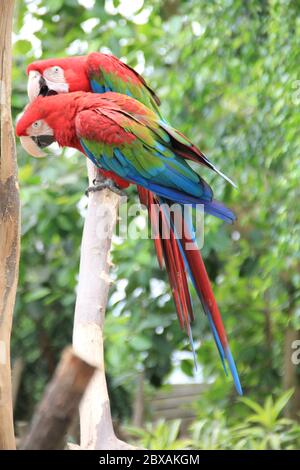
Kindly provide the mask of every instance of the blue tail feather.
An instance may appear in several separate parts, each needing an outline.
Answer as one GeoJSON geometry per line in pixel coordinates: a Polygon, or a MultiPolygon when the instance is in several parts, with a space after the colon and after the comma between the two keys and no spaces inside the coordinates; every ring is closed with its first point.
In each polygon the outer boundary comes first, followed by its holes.
{"type": "Polygon", "coordinates": [[[191,326],[189,324],[189,339],[192,350],[194,363],[195,371],[197,372],[198,369],[197,360],[195,349],[191,326]]]}
{"type": "Polygon", "coordinates": [[[218,334],[214,324],[213,321],[213,320],[209,311],[207,307],[207,312],[206,312],[210,325],[213,335],[215,341],[220,357],[225,374],[228,376],[228,373],[225,361],[225,356],[223,348],[218,334]]]}
{"type": "Polygon", "coordinates": [[[241,386],[237,369],[231,352],[229,347],[228,345],[225,349],[225,353],[229,367],[231,371],[234,381],[236,389],[239,394],[239,395],[243,395],[242,387],[241,386]]]}

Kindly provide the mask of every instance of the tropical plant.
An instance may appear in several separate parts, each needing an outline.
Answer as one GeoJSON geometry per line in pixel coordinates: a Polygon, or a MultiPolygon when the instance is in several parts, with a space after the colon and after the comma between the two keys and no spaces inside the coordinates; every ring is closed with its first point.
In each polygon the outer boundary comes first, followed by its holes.
{"type": "Polygon", "coordinates": [[[188,448],[191,442],[187,439],[179,439],[181,420],[166,421],[162,419],[154,423],[147,423],[145,428],[138,428],[127,426],[126,429],[127,433],[134,439],[138,446],[152,450],[158,449],[161,450],[175,450],[188,448]]]}
{"type": "Polygon", "coordinates": [[[294,421],[281,416],[283,410],[295,391],[290,390],[275,399],[271,396],[266,397],[263,406],[248,398],[242,398],[241,400],[253,413],[248,415],[242,424],[234,427],[232,431],[234,437],[238,442],[241,447],[264,450],[267,449],[289,449],[296,448],[300,443],[300,426],[294,421]]]}
{"type": "Polygon", "coordinates": [[[224,411],[217,411],[204,417],[200,415],[191,425],[186,435],[182,436],[180,420],[169,421],[161,420],[154,424],[149,422],[143,429],[127,426],[125,429],[137,445],[149,449],[159,449],[163,450],[178,449],[219,450],[227,450],[231,449],[240,450],[261,450],[298,449],[300,444],[300,426],[293,420],[282,417],[283,411],[293,394],[293,390],[289,390],[281,395],[276,399],[271,396],[267,397],[262,405],[248,398],[241,398],[240,402],[244,405],[244,416],[241,424],[227,417],[224,411]]]}

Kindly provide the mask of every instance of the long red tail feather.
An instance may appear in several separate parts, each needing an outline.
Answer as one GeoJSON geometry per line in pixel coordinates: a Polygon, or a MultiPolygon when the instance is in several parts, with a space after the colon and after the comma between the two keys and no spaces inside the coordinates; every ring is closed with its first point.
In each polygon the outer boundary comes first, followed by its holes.
{"type": "Polygon", "coordinates": [[[193,309],[188,282],[188,275],[190,276],[203,306],[204,312],[208,315],[213,334],[218,348],[225,371],[226,371],[224,360],[226,358],[233,376],[238,393],[242,394],[242,390],[240,384],[235,364],[230,351],[226,334],[222,319],[201,254],[187,227],[183,218],[176,220],[176,227],[174,232],[173,225],[174,221],[173,216],[169,219],[161,208],[160,200],[152,193],[143,188],[138,187],[141,203],[147,207],[150,218],[155,247],[159,264],[161,268],[165,265],[168,276],[180,326],[186,330],[189,336],[192,348],[194,353],[194,349],[190,324],[194,319],[193,309]],[[181,240],[178,239],[175,232],[179,228],[178,232],[181,236],[181,240]]]}

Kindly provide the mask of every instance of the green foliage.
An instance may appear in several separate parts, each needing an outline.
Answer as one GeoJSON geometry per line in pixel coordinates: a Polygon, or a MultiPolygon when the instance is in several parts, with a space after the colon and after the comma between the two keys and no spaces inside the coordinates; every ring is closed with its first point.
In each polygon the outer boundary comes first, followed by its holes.
{"type": "MultiPolygon", "coordinates": [[[[57,1],[28,0],[17,2],[15,29],[12,102],[14,115],[21,111],[27,101],[25,71],[26,65],[37,58],[81,54],[97,50],[110,51],[141,71],[161,98],[163,115],[189,137],[223,170],[238,184],[238,192],[211,175],[207,175],[213,186],[215,195],[235,210],[238,216],[237,223],[229,227],[210,217],[206,217],[203,254],[229,335],[232,350],[236,358],[246,396],[255,402],[264,403],[264,413],[256,411],[256,420],[265,413],[271,427],[267,429],[263,421],[245,421],[250,415],[245,403],[237,401],[231,380],[225,378],[206,320],[195,298],[196,318],[194,333],[201,372],[208,388],[195,405],[199,416],[199,431],[204,448],[218,446],[251,448],[262,445],[267,448],[295,446],[298,438],[293,441],[294,425],[286,424],[273,414],[279,403],[266,397],[280,394],[288,372],[283,367],[283,357],[289,358],[292,352],[286,331],[299,331],[299,295],[300,219],[298,206],[300,168],[299,61],[300,6],[295,0],[250,1],[158,0],[147,1],[136,11],[124,7],[124,1],[97,1],[88,9],[76,0],[57,1]],[[240,428],[238,437],[232,437],[236,424],[242,422],[247,428],[240,428]]],[[[19,293],[14,324],[13,357],[24,356],[26,365],[17,412],[19,419],[29,415],[56,363],[59,352],[71,337],[79,251],[86,200],[83,194],[86,184],[85,162],[82,156],[70,155],[39,161],[32,160],[18,147],[22,204],[22,250],[19,293]]],[[[151,240],[115,238],[113,251],[114,279],[105,328],[106,359],[111,391],[118,404],[131,400],[138,372],[144,369],[148,383],[158,386],[165,381],[172,369],[172,352],[188,349],[186,338],[179,328],[166,277],[158,268],[151,240]]],[[[194,374],[191,360],[185,358],[181,365],[183,372],[190,376],[194,374]]],[[[292,383],[299,388],[299,375],[294,367],[292,383]]],[[[127,406],[115,406],[118,416],[122,416],[127,406]]],[[[131,201],[136,199],[132,188],[129,192],[131,201]]],[[[138,221],[132,216],[131,221],[138,226],[138,221]]]]}
{"type": "Polygon", "coordinates": [[[275,428],[277,424],[285,424],[285,420],[278,420],[279,416],[293,394],[294,393],[293,389],[285,393],[281,396],[274,402],[272,396],[268,396],[265,401],[263,406],[259,405],[254,401],[250,399],[245,397],[241,399],[241,400],[247,407],[255,412],[253,415],[248,416],[246,421],[249,423],[256,424],[267,430],[271,431],[275,428]]]}
{"type": "Polygon", "coordinates": [[[162,450],[169,449],[224,450],[234,449],[239,450],[261,450],[298,449],[300,444],[300,426],[293,421],[281,417],[282,412],[294,392],[288,391],[275,400],[269,396],[262,405],[252,400],[244,398],[240,400],[246,406],[244,419],[242,424],[232,423],[223,411],[217,411],[203,419],[203,412],[191,426],[187,438],[180,439],[180,420],[166,422],[161,420],[154,424],[148,424],[144,429],[126,428],[127,432],[136,439],[137,444],[148,449],[158,449],[162,450]]]}
{"type": "Polygon", "coordinates": [[[189,447],[189,440],[185,439],[179,439],[180,425],[180,420],[176,420],[169,422],[160,419],[158,422],[154,424],[150,423],[146,425],[145,429],[130,427],[125,427],[128,434],[135,438],[139,446],[151,450],[177,450],[189,447]]]}
{"type": "Polygon", "coordinates": [[[212,418],[201,418],[192,425],[192,447],[199,449],[248,449],[267,450],[290,449],[298,449],[300,442],[300,426],[293,421],[281,417],[283,410],[293,394],[293,391],[288,391],[275,400],[271,396],[267,397],[263,405],[247,398],[243,398],[239,400],[246,406],[246,414],[242,419],[242,424],[237,424],[226,417],[224,412],[215,412],[212,418]]]}

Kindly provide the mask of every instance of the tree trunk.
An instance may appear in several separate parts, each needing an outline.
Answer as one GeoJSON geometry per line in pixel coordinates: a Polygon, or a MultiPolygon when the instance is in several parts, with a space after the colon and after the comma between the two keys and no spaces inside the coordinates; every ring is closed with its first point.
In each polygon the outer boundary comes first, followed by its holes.
{"type": "Polygon", "coordinates": [[[73,353],[72,348],[69,347],[63,352],[61,360],[51,381],[47,387],[43,398],[34,415],[30,431],[24,442],[20,447],[24,450],[52,450],[63,449],[67,431],[73,419],[84,392],[95,371],[95,367],[88,364],[73,353]]]}
{"type": "Polygon", "coordinates": [[[138,427],[142,427],[144,422],[144,409],[145,405],[144,400],[144,384],[145,376],[144,371],[142,371],[138,374],[137,379],[137,381],[135,397],[133,405],[133,413],[132,422],[133,426],[138,427]]]}
{"type": "MultiPolygon", "coordinates": [[[[75,312],[73,338],[73,346],[76,353],[89,363],[93,364],[98,368],[86,391],[80,406],[80,413],[81,449],[127,449],[132,447],[116,438],[114,433],[111,415],[110,406],[106,382],[103,352],[103,329],[106,306],[110,284],[109,271],[111,263],[110,258],[111,240],[118,215],[119,196],[106,189],[99,192],[90,194],[87,214],[85,222],[82,241],[79,280],[75,312]]],[[[91,185],[96,175],[96,171],[92,163],[88,162],[89,181],[91,185]]]]}
{"type": "Polygon", "coordinates": [[[0,87],[1,91],[0,98],[1,112],[0,110],[1,132],[0,168],[0,449],[15,449],[15,442],[13,424],[11,379],[10,352],[10,338],[17,283],[19,258],[19,194],[18,190],[16,156],[14,134],[12,125],[10,105],[11,83],[11,40],[14,0],[0,0],[0,46],[1,50],[0,59],[0,87]]]}
{"type": "Polygon", "coordinates": [[[266,363],[268,368],[272,371],[273,366],[272,361],[273,339],[273,335],[272,318],[270,304],[269,292],[267,289],[264,295],[264,302],[265,306],[264,311],[265,323],[264,327],[265,337],[265,342],[267,349],[267,359],[266,363]]]}
{"type": "Polygon", "coordinates": [[[25,364],[23,358],[19,357],[14,360],[14,363],[12,369],[12,392],[13,408],[15,408],[16,403],[23,373],[25,364]]]}

